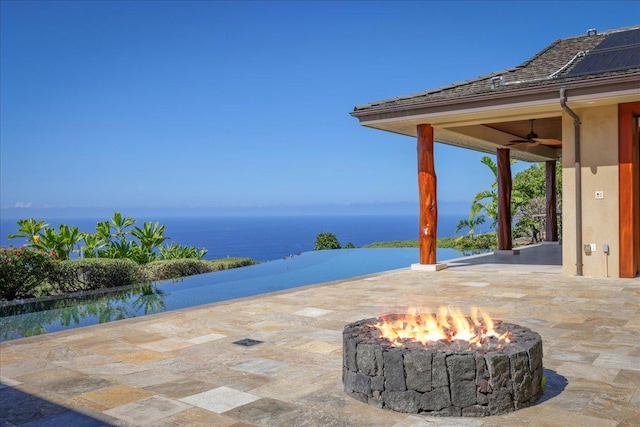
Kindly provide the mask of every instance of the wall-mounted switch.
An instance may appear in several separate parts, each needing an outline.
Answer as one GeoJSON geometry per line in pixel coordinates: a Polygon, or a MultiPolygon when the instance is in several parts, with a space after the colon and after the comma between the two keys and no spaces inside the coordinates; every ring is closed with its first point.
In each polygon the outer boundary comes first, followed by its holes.
{"type": "Polygon", "coordinates": [[[596,252],[597,250],[597,245],[595,243],[591,243],[590,246],[591,253],[592,252],[596,252]]]}
{"type": "Polygon", "coordinates": [[[604,199],[604,191],[595,191],[595,199],[604,199]]]}

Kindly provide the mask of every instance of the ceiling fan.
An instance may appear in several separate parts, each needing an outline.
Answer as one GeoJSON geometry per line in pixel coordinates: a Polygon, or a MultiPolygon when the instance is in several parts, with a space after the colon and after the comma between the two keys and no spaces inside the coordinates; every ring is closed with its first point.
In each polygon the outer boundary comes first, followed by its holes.
{"type": "Polygon", "coordinates": [[[548,146],[560,146],[562,143],[562,141],[557,139],[551,138],[538,138],[538,134],[535,133],[533,129],[533,123],[535,119],[530,119],[531,123],[531,129],[530,133],[525,136],[525,139],[513,140],[507,145],[509,146],[521,144],[527,144],[531,146],[543,145],[548,146]]]}

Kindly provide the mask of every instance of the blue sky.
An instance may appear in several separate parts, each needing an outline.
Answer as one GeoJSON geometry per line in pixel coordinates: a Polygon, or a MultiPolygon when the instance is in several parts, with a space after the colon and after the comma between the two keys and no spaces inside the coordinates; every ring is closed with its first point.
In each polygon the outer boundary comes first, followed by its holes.
{"type": "MultiPolygon", "coordinates": [[[[238,208],[332,205],[327,211],[338,212],[343,205],[373,206],[372,210],[401,205],[417,210],[417,187],[415,139],[363,128],[349,114],[355,105],[439,87],[519,64],[557,39],[582,34],[590,28],[605,30],[640,23],[640,1],[468,2],[266,2],[1,1],[0,102],[0,204],[3,214],[25,217],[42,208],[125,210],[230,212],[238,208]]],[[[467,206],[476,193],[491,186],[491,172],[478,161],[483,154],[436,144],[436,167],[440,206],[467,206]]],[[[529,165],[519,162],[514,173],[529,165]]]]}

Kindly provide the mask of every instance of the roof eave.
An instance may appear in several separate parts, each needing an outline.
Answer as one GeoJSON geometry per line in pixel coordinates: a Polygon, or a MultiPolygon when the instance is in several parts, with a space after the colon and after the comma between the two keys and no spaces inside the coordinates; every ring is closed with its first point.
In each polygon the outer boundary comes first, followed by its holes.
{"type": "Polygon", "coordinates": [[[570,91],[569,95],[573,97],[578,96],[601,95],[629,90],[640,90],[640,72],[624,75],[608,76],[599,78],[583,79],[576,81],[567,81],[563,79],[555,79],[549,84],[509,89],[503,89],[493,92],[464,96],[456,98],[447,98],[402,105],[383,105],[354,110],[350,115],[359,119],[360,123],[376,120],[380,120],[430,114],[440,114],[448,111],[453,112],[464,109],[485,108],[490,106],[531,102],[558,100],[560,87],[570,91]]]}

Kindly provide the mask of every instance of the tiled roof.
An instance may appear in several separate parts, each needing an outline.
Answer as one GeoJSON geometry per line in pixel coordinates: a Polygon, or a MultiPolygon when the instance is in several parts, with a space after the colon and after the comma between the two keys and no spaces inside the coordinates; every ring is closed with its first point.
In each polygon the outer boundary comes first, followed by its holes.
{"type": "Polygon", "coordinates": [[[568,83],[573,81],[607,77],[615,75],[640,74],[640,68],[633,68],[615,71],[597,73],[572,77],[567,75],[584,57],[585,53],[593,49],[609,35],[613,33],[639,30],[640,26],[635,26],[594,34],[592,33],[558,40],[528,60],[516,67],[499,71],[462,82],[412,95],[398,97],[356,106],[354,112],[386,108],[401,107],[447,99],[458,99],[478,95],[552,84],[561,80],[568,83]]]}

